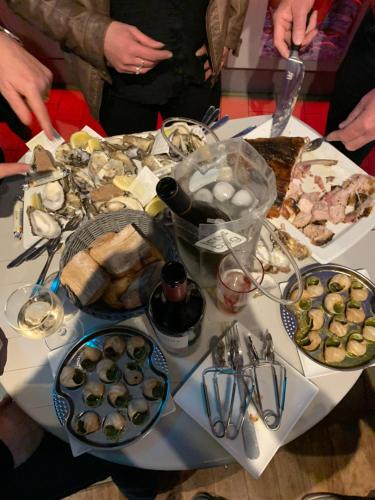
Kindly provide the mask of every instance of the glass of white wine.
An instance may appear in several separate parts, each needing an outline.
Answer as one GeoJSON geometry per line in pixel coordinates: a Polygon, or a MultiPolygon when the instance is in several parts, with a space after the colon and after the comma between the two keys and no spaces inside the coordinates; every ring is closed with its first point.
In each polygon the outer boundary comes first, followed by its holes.
{"type": "Polygon", "coordinates": [[[62,303],[58,296],[47,288],[33,284],[23,286],[17,289],[8,297],[5,308],[5,316],[8,323],[11,327],[22,335],[30,339],[43,339],[57,332],[62,326],[64,319],[64,308],[62,303]]]}

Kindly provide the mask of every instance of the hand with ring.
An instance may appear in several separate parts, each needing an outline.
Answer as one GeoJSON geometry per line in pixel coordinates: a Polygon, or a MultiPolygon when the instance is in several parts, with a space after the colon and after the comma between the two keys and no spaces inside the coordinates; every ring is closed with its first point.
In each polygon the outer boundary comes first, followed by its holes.
{"type": "Polygon", "coordinates": [[[108,27],[104,39],[104,54],[109,64],[115,68],[120,73],[126,73],[139,75],[146,73],[155,67],[159,62],[172,58],[173,56],[172,52],[164,49],[164,44],[149,37],[133,26],[118,22],[113,20],[108,27]]]}

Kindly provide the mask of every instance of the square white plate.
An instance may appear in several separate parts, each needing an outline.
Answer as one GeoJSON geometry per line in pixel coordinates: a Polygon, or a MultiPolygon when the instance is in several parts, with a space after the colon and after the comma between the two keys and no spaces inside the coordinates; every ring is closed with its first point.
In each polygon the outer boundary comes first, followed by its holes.
{"type": "MultiPolygon", "coordinates": [[[[340,224],[334,225],[328,222],[327,227],[332,230],[335,234],[332,240],[322,247],[312,245],[307,237],[282,216],[272,219],[271,222],[278,227],[283,223],[291,235],[311,249],[312,255],[319,263],[325,264],[333,261],[356,243],[375,227],[375,210],[372,210],[370,215],[353,224],[340,224]]],[[[340,184],[352,175],[357,173],[366,174],[366,172],[359,167],[330,144],[325,141],[320,148],[312,152],[303,154],[303,160],[316,159],[332,159],[337,160],[337,164],[331,167],[319,166],[313,166],[310,172],[314,175],[320,175],[323,179],[327,176],[335,176],[334,184],[340,184]]],[[[301,121],[292,116],[283,134],[284,136],[307,137],[312,140],[322,136],[313,129],[301,121]]],[[[270,137],[272,120],[268,120],[248,134],[245,138],[253,138],[270,137]]],[[[312,191],[314,187],[307,187],[308,191],[312,191]]]]}
{"type": "MultiPolygon", "coordinates": [[[[250,460],[245,456],[241,431],[236,439],[216,438],[211,432],[204,401],[202,385],[202,374],[203,370],[213,365],[211,353],[209,354],[175,395],[174,400],[184,411],[200,425],[256,479],[260,476],[279,448],[285,441],[287,436],[318,392],[318,388],[280,357],[276,355],[276,359],[286,367],[287,381],[285,407],[280,427],[275,431],[269,431],[259,418],[254,424],[260,452],[258,458],[250,460]]],[[[253,342],[257,350],[261,352],[261,341],[257,336],[252,334],[253,342]]],[[[244,334],[249,331],[242,325],[238,323],[239,334],[244,334]]],[[[250,408],[251,414],[256,414],[255,410],[250,408]]]]}

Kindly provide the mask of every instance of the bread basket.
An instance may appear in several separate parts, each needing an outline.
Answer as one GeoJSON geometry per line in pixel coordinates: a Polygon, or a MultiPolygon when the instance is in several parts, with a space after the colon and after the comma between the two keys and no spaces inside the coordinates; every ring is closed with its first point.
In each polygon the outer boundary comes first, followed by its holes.
{"type": "MultiPolygon", "coordinates": [[[[176,247],[173,239],[163,223],[149,216],[145,212],[130,210],[124,210],[113,213],[97,215],[99,216],[82,224],[67,240],[60,262],[60,272],[73,257],[77,253],[88,248],[95,239],[107,232],[120,232],[127,224],[133,224],[139,232],[157,248],[163,256],[165,260],[174,260],[179,259],[176,247]]],[[[69,299],[80,309],[84,312],[100,318],[115,321],[125,320],[143,313],[146,306],[139,307],[134,309],[120,310],[113,309],[100,299],[94,303],[84,306],[80,302],[67,286],[65,288],[69,299]]]]}

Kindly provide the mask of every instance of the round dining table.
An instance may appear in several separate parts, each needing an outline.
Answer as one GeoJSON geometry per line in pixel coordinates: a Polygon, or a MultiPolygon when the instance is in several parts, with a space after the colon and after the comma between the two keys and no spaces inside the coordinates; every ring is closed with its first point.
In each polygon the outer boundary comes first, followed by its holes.
{"type": "MultiPolygon", "coordinates": [[[[46,259],[46,254],[12,269],[7,269],[7,263],[23,250],[22,242],[13,237],[13,206],[22,189],[22,180],[14,178],[2,182],[0,186],[0,327],[3,332],[0,367],[0,383],[23,410],[47,430],[66,441],[66,432],[57,419],[52,398],[53,377],[49,361],[50,350],[43,340],[30,340],[21,336],[7,325],[4,315],[4,306],[10,293],[23,284],[35,282],[46,259]]],[[[222,465],[233,461],[232,457],[201,427],[181,409],[176,406],[174,411],[160,419],[154,429],[147,436],[128,447],[118,450],[94,452],[98,456],[119,463],[146,468],[166,470],[182,470],[222,465]]],[[[289,434],[285,442],[291,441],[304,433],[324,418],[345,396],[361,375],[361,369],[352,371],[332,371],[328,374],[310,379],[319,389],[318,393],[289,434]]],[[[272,333],[276,352],[297,370],[303,372],[297,349],[288,336],[281,322],[279,305],[264,297],[260,297],[255,300],[250,300],[248,305],[238,316],[239,321],[250,328],[254,324],[272,333]]],[[[212,300],[208,298],[205,318],[199,347],[190,355],[185,357],[168,357],[172,388],[176,389],[207,354],[211,336],[220,333],[220,325],[229,318],[219,312],[212,300]]],[[[375,261],[372,250],[375,246],[375,231],[370,232],[334,262],[355,269],[366,269],[371,277],[375,277],[375,261]]],[[[246,127],[259,125],[270,116],[259,116],[231,120],[216,131],[221,139],[232,136],[246,127]]],[[[79,312],[85,330],[97,328],[109,322],[79,312]]],[[[150,328],[143,315],[124,322],[150,333],[150,328]]],[[[55,255],[50,272],[58,270],[59,255],[55,255]]],[[[303,261],[303,266],[313,262],[311,258],[303,261]]]]}

